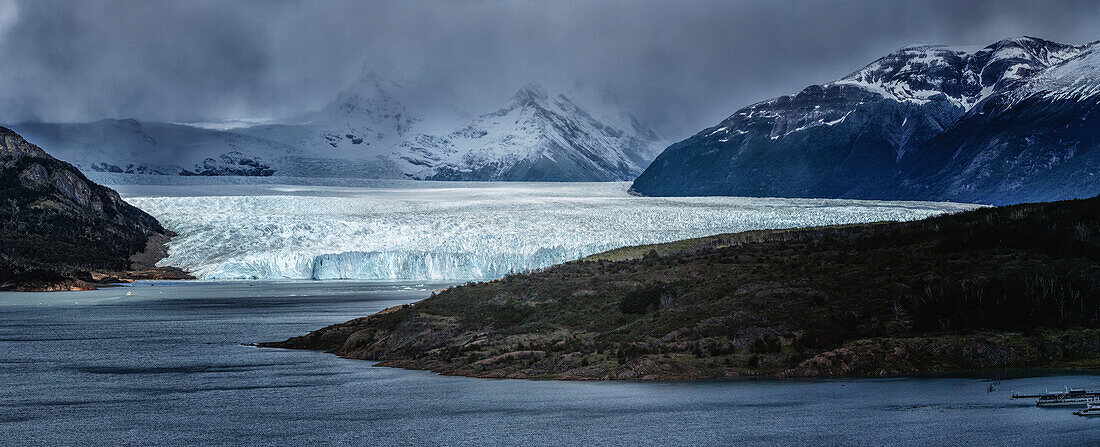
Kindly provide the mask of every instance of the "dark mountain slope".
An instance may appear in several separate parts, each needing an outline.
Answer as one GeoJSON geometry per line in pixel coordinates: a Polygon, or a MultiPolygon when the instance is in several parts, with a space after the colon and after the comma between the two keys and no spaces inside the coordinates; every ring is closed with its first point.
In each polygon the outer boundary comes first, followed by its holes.
{"type": "Polygon", "coordinates": [[[1091,156],[1069,160],[1095,150],[1094,109],[1100,68],[1091,62],[1096,44],[1073,46],[1027,37],[1001,41],[977,51],[938,46],[922,46],[903,48],[838,81],[746,107],[718,125],[666,149],[633,184],[634,191],[647,195],[723,195],[897,199],[959,200],[1002,204],[1038,199],[1059,199],[1090,196],[1100,189],[1099,168],[1091,156]]]}
{"type": "MultiPolygon", "coordinates": [[[[115,191],[91,182],[73,166],[52,157],[11,130],[0,127],[0,285],[4,288],[86,288],[105,275],[122,275],[131,268],[149,269],[163,250],[160,245],[168,239],[169,233],[153,217],[123,201],[115,191]]],[[[182,276],[180,271],[149,271],[150,275],[182,276]]]]}
{"type": "Polygon", "coordinates": [[[910,198],[930,198],[972,202],[1005,203],[1091,197],[1100,192],[1100,54],[1092,49],[1058,66],[1037,75],[1018,86],[992,96],[969,112],[944,133],[929,141],[922,153],[902,160],[903,172],[900,194],[910,198]]]}
{"type": "Polygon", "coordinates": [[[744,109],[720,124],[666,149],[634,183],[633,189],[647,195],[727,195],[805,197],[855,197],[854,191],[869,185],[888,185],[897,173],[897,157],[907,149],[935,136],[963,112],[960,108],[945,97],[937,97],[923,104],[886,100],[877,94],[853,85],[810,86],[798,94],[779,98],[744,109]]]}

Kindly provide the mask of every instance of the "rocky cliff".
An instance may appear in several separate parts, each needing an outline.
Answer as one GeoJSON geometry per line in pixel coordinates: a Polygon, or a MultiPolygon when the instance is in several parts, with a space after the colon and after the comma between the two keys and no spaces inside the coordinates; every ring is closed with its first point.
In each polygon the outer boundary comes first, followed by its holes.
{"type": "Polygon", "coordinates": [[[152,267],[164,254],[163,244],[171,235],[153,217],[122,200],[117,192],[92,182],[70,164],[57,160],[9,129],[0,127],[0,288],[25,290],[42,289],[57,290],[95,288],[93,284],[131,277],[184,277],[183,272],[152,267]]]}

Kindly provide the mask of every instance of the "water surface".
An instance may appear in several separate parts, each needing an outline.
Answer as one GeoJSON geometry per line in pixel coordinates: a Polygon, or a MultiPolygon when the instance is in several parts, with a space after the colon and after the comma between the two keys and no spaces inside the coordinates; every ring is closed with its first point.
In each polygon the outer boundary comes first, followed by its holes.
{"type": "Polygon", "coordinates": [[[74,293],[0,293],[0,427],[2,445],[198,445],[270,444],[275,445],[556,445],[560,444],[659,445],[1096,445],[1100,421],[1071,416],[1072,409],[1038,409],[1031,402],[1009,400],[1010,389],[1033,391],[1071,386],[1100,387],[1100,376],[1064,375],[999,380],[993,393],[985,377],[816,380],[754,380],[671,383],[492,380],[439,376],[428,372],[372,367],[371,362],[348,360],[317,352],[253,348],[240,343],[276,340],[425,297],[441,285],[410,283],[295,282],[143,283],[129,287],[74,293]]]}

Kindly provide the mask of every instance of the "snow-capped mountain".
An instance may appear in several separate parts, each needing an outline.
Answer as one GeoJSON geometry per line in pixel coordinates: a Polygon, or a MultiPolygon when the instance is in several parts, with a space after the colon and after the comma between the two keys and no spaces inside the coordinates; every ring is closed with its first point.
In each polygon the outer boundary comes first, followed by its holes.
{"type": "Polygon", "coordinates": [[[289,119],[287,123],[269,124],[234,129],[235,132],[267,140],[278,141],[299,149],[298,156],[309,158],[346,160],[369,160],[388,155],[403,139],[411,136],[412,127],[422,119],[411,112],[400,96],[407,82],[399,77],[365,69],[360,79],[339,94],[321,110],[289,119]]]}
{"type": "Polygon", "coordinates": [[[1015,82],[1060,64],[1080,54],[1087,46],[1074,46],[1033,38],[1024,37],[1003,40],[982,49],[928,45],[907,47],[878,60],[834,83],[861,87],[895,101],[923,103],[934,100],[941,94],[950,102],[965,110],[993,93],[1004,91],[1015,82]]]}
{"type": "Polygon", "coordinates": [[[550,95],[540,86],[528,85],[522,88],[500,110],[477,117],[470,124],[444,135],[418,135],[401,143],[401,149],[394,155],[406,165],[406,172],[416,179],[450,180],[587,181],[618,181],[633,179],[655,155],[657,134],[641,125],[634,117],[620,109],[598,114],[585,108],[564,94],[550,95]]]}
{"type": "MultiPolygon", "coordinates": [[[[990,120],[1003,120],[1005,112],[1032,103],[1038,94],[1061,101],[1058,116],[1090,122],[1088,111],[1066,106],[1068,101],[1078,104],[1095,104],[1096,69],[1086,63],[1097,44],[1073,46],[1027,37],[1004,40],[980,49],[933,46],[917,46],[900,49],[839,80],[746,107],[720,123],[666,149],[635,182],[633,189],[647,195],[740,195],[805,197],[914,198],[1012,202],[1033,197],[1020,190],[1022,178],[1035,179],[1057,175],[1040,164],[1066,158],[1045,152],[1052,144],[1053,133],[1028,143],[1038,150],[1008,162],[1031,166],[1031,170],[997,173],[993,166],[979,167],[1012,152],[966,149],[992,141],[988,128],[990,120]],[[1018,177],[1012,182],[967,183],[968,177],[982,175],[995,180],[1007,175],[1018,177]],[[1072,93],[1064,92],[1050,85],[1075,85],[1072,93]],[[938,185],[941,178],[953,178],[948,185],[938,185]]],[[[1051,197],[1075,196],[1100,187],[1096,180],[1073,188],[1045,191],[1051,197]]],[[[1051,120],[1019,121],[1009,129],[1018,133],[1037,132],[1051,120]]],[[[1096,173],[1097,165],[1074,161],[1068,169],[1096,173]]],[[[1080,154],[1088,140],[1073,141],[1080,154]]]]}
{"type": "Polygon", "coordinates": [[[952,200],[1000,203],[1092,197],[1100,193],[1100,51],[1100,44],[1093,44],[1079,51],[1075,56],[995,93],[970,110],[949,129],[929,142],[920,157],[902,159],[901,192],[915,198],[944,198],[952,200]]]}
{"type": "Polygon", "coordinates": [[[439,134],[439,122],[427,123],[425,116],[409,104],[410,86],[401,76],[367,69],[360,78],[320,110],[274,123],[227,129],[202,128],[188,125],[124,120],[103,120],[84,124],[24,123],[12,127],[86,171],[174,175],[277,175],[314,177],[393,178],[468,180],[563,181],[607,181],[632,179],[656,156],[658,136],[612,102],[596,100],[583,103],[563,94],[551,96],[538,86],[523,87],[503,108],[477,117],[459,129],[439,134]]]}
{"type": "Polygon", "coordinates": [[[320,110],[291,118],[282,123],[273,123],[232,129],[236,133],[267,141],[276,141],[292,149],[277,159],[277,175],[309,177],[395,178],[406,178],[393,160],[392,151],[402,140],[412,135],[412,127],[422,119],[410,110],[400,96],[408,83],[399,76],[365,68],[361,77],[320,110]]]}
{"type": "Polygon", "coordinates": [[[265,176],[274,174],[273,158],[292,152],[294,148],[273,141],[260,139],[236,133],[168,123],[142,122],[131,119],[106,119],[85,123],[24,123],[11,126],[35,144],[50,148],[52,154],[75,165],[84,172],[107,172],[168,175],[238,175],[265,176]]]}

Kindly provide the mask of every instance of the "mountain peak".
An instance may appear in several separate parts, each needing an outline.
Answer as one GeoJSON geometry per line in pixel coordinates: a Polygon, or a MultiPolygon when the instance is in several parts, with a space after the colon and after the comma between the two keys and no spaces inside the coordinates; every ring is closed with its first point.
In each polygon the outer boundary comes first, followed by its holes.
{"type": "Polygon", "coordinates": [[[990,45],[977,52],[976,56],[981,57],[988,55],[991,62],[1002,59],[1012,59],[1040,65],[1044,68],[1050,66],[1058,64],[1079,54],[1087,45],[1078,46],[1060,43],[1030,36],[1023,36],[1000,40],[990,45]]]}
{"type": "Polygon", "coordinates": [[[47,157],[48,155],[38,147],[28,142],[19,134],[5,127],[0,126],[0,173],[2,173],[4,166],[23,157],[47,157]]]}
{"type": "Polygon", "coordinates": [[[317,115],[311,120],[358,132],[380,135],[379,139],[384,139],[401,134],[408,130],[410,125],[420,119],[411,115],[401,100],[405,84],[404,78],[395,71],[386,67],[375,67],[365,66],[360,79],[343,91],[317,115]]]}
{"type": "Polygon", "coordinates": [[[1100,94],[1100,54],[1095,43],[1075,47],[1071,47],[1074,51],[1065,51],[1067,58],[1028,79],[1026,83],[1018,88],[1006,91],[1004,96],[1008,98],[1010,102],[1015,102],[1036,94],[1040,94],[1055,99],[1084,98],[1093,97],[1100,94]]]}
{"type": "Polygon", "coordinates": [[[533,103],[548,100],[548,95],[546,90],[539,85],[531,83],[529,83],[520,88],[514,96],[514,99],[522,104],[533,103]]]}
{"type": "Polygon", "coordinates": [[[1028,36],[1022,36],[1002,40],[981,48],[934,45],[917,45],[904,47],[885,56],[832,84],[853,85],[897,101],[922,103],[944,97],[966,111],[979,102],[1021,80],[1080,55],[1089,46],[1074,46],[1028,36]]]}
{"type": "Polygon", "coordinates": [[[11,138],[16,139],[13,141],[25,141],[22,136],[10,129],[6,127],[0,126],[0,138],[11,138]]]}
{"type": "Polygon", "coordinates": [[[550,94],[541,86],[533,83],[522,86],[506,104],[496,111],[479,116],[467,125],[448,134],[439,136],[423,135],[402,144],[411,149],[400,157],[409,167],[410,176],[417,179],[448,180],[593,181],[617,181],[634,178],[653,157],[652,144],[655,135],[622,109],[610,106],[588,108],[577,103],[563,94],[550,94]]]}
{"type": "Polygon", "coordinates": [[[1069,45],[1028,36],[1004,39],[976,50],[938,45],[909,46],[890,53],[842,79],[744,107],[719,124],[667,148],[634,183],[634,191],[649,195],[730,195],[939,200],[1000,203],[1092,196],[1099,191],[1096,108],[1100,106],[1100,54],[1093,45],[1069,45]]]}
{"type": "Polygon", "coordinates": [[[360,77],[357,81],[357,84],[366,84],[382,90],[394,90],[402,88],[407,82],[404,76],[399,72],[391,67],[385,66],[373,66],[368,64],[364,64],[360,77]]]}
{"type": "Polygon", "coordinates": [[[888,54],[886,58],[893,56],[900,57],[904,55],[922,52],[937,53],[963,54],[972,53],[978,49],[978,47],[962,46],[938,44],[916,44],[902,47],[888,54]]]}
{"type": "Polygon", "coordinates": [[[1024,35],[1024,36],[1015,37],[1003,39],[992,44],[985,48],[993,48],[1010,46],[1029,47],[1064,47],[1068,45],[1036,37],[1028,36],[1024,35]]]}

